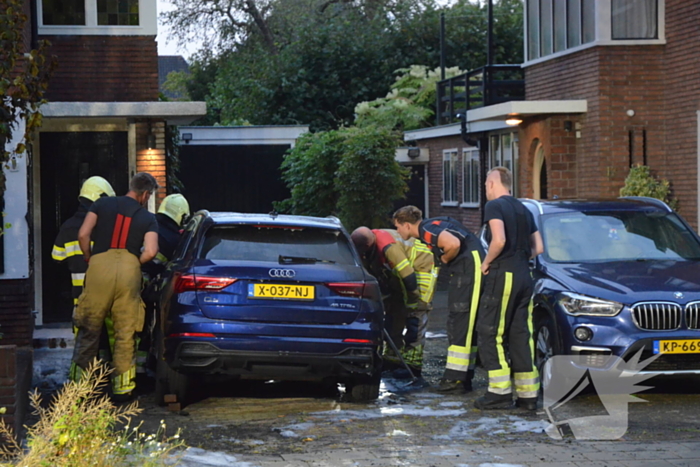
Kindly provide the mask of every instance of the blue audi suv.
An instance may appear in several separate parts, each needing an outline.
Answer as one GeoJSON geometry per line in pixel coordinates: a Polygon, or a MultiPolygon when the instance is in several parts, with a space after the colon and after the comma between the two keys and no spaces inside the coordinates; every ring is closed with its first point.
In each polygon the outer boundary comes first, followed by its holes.
{"type": "Polygon", "coordinates": [[[239,379],[309,381],[344,384],[351,400],[370,400],[379,396],[383,311],[378,283],[365,269],[339,219],[269,214],[214,213],[199,211],[187,225],[179,245],[162,278],[159,312],[155,329],[156,355],[156,396],[162,401],[164,394],[175,394],[183,403],[191,386],[211,376],[226,376],[239,379]]]}
{"type": "Polygon", "coordinates": [[[643,360],[656,356],[641,372],[652,375],[700,374],[700,238],[682,218],[664,203],[653,198],[632,197],[609,200],[554,200],[548,201],[522,200],[534,216],[544,241],[545,251],[533,263],[533,276],[536,282],[533,313],[536,359],[541,370],[549,357],[559,354],[576,355],[576,361],[590,368],[605,368],[610,356],[617,356],[627,361],[639,351],[643,360]]]}

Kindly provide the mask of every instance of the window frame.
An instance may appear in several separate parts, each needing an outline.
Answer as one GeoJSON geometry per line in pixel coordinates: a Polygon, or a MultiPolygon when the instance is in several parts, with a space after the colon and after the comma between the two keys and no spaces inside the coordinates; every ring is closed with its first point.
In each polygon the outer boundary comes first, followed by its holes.
{"type": "Polygon", "coordinates": [[[512,129],[508,131],[493,132],[489,135],[488,158],[489,168],[491,169],[497,166],[505,166],[506,156],[503,143],[506,136],[510,136],[510,141],[509,145],[511,166],[510,169],[513,176],[513,181],[512,196],[517,197],[519,193],[519,178],[518,174],[519,170],[519,135],[517,129],[512,129]],[[494,150],[494,138],[498,138],[498,155],[494,150]]]}
{"type": "Polygon", "coordinates": [[[85,25],[47,25],[43,24],[43,0],[36,0],[37,32],[40,35],[140,35],[156,36],[158,34],[157,25],[157,5],[155,0],[138,0],[139,6],[139,25],[99,25],[98,21],[97,0],[84,0],[85,4],[85,25]]]}
{"type": "Polygon", "coordinates": [[[443,150],[442,155],[442,195],[441,206],[459,206],[459,183],[458,160],[459,148],[451,148],[443,150]],[[450,162],[450,180],[452,183],[448,190],[454,195],[454,199],[447,199],[448,189],[446,185],[447,178],[446,173],[446,162],[450,162]],[[449,161],[447,158],[449,155],[449,161]]]}
{"type": "Polygon", "coordinates": [[[481,157],[479,148],[468,147],[470,148],[462,148],[462,202],[459,207],[470,208],[476,208],[480,207],[481,195],[481,157]],[[471,195],[474,188],[470,182],[474,179],[473,169],[476,169],[476,199],[466,199],[471,195]],[[475,168],[472,162],[476,162],[475,168]],[[466,173],[469,171],[469,175],[466,173]]]}
{"type": "MultiPolygon", "coordinates": [[[[656,0],[657,37],[652,39],[612,39],[612,0],[594,0],[593,37],[592,41],[584,43],[584,19],[582,14],[585,0],[575,0],[581,11],[580,18],[579,32],[580,44],[572,46],[568,28],[569,20],[569,4],[567,0],[567,10],[566,14],[567,20],[567,48],[547,55],[541,55],[542,29],[540,24],[542,17],[541,10],[541,0],[526,0],[525,9],[524,46],[525,56],[524,67],[533,65],[593,47],[598,46],[660,45],[666,44],[665,31],[665,0],[656,0]],[[536,3],[538,13],[536,31],[531,33],[537,34],[536,42],[538,45],[536,54],[533,54],[531,48],[529,8],[532,3],[536,3]]],[[[554,21],[554,0],[553,0],[551,17],[553,23],[551,27],[553,51],[556,38],[556,21],[554,21]]]]}

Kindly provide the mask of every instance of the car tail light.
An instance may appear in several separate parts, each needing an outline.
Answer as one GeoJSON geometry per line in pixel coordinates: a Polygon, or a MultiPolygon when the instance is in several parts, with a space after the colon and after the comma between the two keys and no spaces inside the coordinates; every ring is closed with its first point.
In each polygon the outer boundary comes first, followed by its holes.
{"type": "Polygon", "coordinates": [[[190,274],[183,274],[176,277],[174,288],[175,293],[181,293],[186,291],[207,290],[220,290],[236,282],[238,279],[234,278],[222,277],[202,276],[190,274]]]}
{"type": "Polygon", "coordinates": [[[326,284],[329,289],[341,296],[366,298],[376,300],[381,300],[381,296],[379,288],[377,284],[372,282],[367,283],[361,282],[341,282],[337,283],[330,283],[326,284]]]}
{"type": "Polygon", "coordinates": [[[367,339],[355,339],[350,338],[342,340],[345,343],[355,343],[370,344],[374,344],[374,341],[367,339]]]}
{"type": "Polygon", "coordinates": [[[169,338],[186,337],[202,337],[213,338],[217,337],[214,334],[210,333],[179,333],[175,334],[171,334],[168,336],[169,338]]]}
{"type": "Polygon", "coordinates": [[[341,282],[337,283],[330,283],[326,284],[328,288],[339,295],[343,296],[352,297],[359,297],[363,296],[363,291],[365,286],[365,282],[341,282]]]}

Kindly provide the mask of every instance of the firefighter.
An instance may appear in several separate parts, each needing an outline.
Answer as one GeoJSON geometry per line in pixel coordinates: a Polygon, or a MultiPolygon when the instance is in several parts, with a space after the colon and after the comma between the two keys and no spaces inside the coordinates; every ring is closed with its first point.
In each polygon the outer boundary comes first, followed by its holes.
{"type": "Polygon", "coordinates": [[[77,304],[78,298],[82,292],[87,264],[84,260],[78,241],[78,232],[91,205],[101,197],[112,197],[116,195],[108,181],[98,176],[94,176],[87,179],[81,187],[78,198],[79,202],[78,209],[73,216],[64,222],[61,226],[52,250],[52,258],[59,262],[65,262],[71,274],[73,306],[77,304]]]}
{"type": "Polygon", "coordinates": [[[487,227],[488,252],[481,266],[483,274],[483,293],[477,322],[479,355],[482,364],[488,372],[489,385],[486,394],[475,401],[474,406],[479,409],[506,409],[512,407],[511,364],[514,380],[518,406],[528,410],[536,410],[539,385],[539,376],[534,363],[534,348],[532,334],[532,305],[533,283],[528,260],[543,252],[543,243],[531,213],[520,201],[510,195],[513,174],[507,168],[497,167],[490,170],[485,181],[487,202],[484,211],[484,216],[487,227]]]}
{"type": "Polygon", "coordinates": [[[179,242],[183,226],[189,218],[190,212],[189,205],[185,197],[180,194],[172,194],[165,197],[161,203],[155,217],[158,224],[158,241],[159,251],[155,258],[147,264],[143,265],[142,269],[147,275],[149,280],[158,276],[164,269],[166,263],[172,259],[173,254],[179,242]]]}
{"type": "Polygon", "coordinates": [[[447,330],[449,347],[445,371],[436,390],[445,393],[463,393],[471,390],[476,356],[474,326],[479,299],[481,274],[480,269],[484,253],[480,243],[476,237],[457,221],[449,218],[422,219],[422,212],[416,206],[404,206],[395,212],[393,219],[397,229],[403,239],[417,238],[429,246],[436,258],[440,261],[442,272],[448,275],[448,313],[447,330]]]}
{"type": "MultiPolygon", "coordinates": [[[[385,327],[414,376],[421,376],[422,364],[428,320],[437,275],[435,269],[432,253],[422,242],[403,241],[398,233],[391,229],[377,229],[371,230],[366,227],[360,227],[352,233],[351,237],[358,251],[362,255],[367,267],[374,275],[386,275],[388,286],[384,286],[383,295],[390,295],[384,300],[386,317],[385,327]]],[[[400,362],[390,349],[384,348],[384,359],[396,365],[400,362]]],[[[398,368],[392,375],[398,378],[409,378],[410,374],[404,368],[398,368]]]]}
{"type": "MultiPolygon", "coordinates": [[[[189,217],[190,213],[189,205],[185,197],[180,194],[170,194],[163,199],[155,216],[158,224],[158,252],[155,258],[142,266],[142,272],[146,283],[142,296],[146,306],[146,317],[144,326],[145,330],[138,345],[137,358],[137,373],[146,373],[147,362],[152,341],[152,332],[156,322],[155,316],[158,298],[160,291],[158,277],[165,269],[165,264],[171,260],[181,237],[182,228],[189,217]]],[[[154,351],[149,354],[155,356],[154,351]]]]}
{"type": "Polygon", "coordinates": [[[124,196],[100,199],[91,206],[79,231],[79,244],[88,265],[83,292],[80,297],[74,316],[74,323],[78,329],[70,375],[75,382],[81,378],[84,371],[96,356],[101,326],[108,315],[113,321],[112,390],[115,401],[129,400],[135,388],[135,334],[142,330],[144,322],[144,305],[140,296],[142,281],[140,266],[153,259],[158,251],[158,230],[155,216],[144,207],[158,187],[156,180],[150,173],[136,173],[130,182],[130,191],[124,196]]]}

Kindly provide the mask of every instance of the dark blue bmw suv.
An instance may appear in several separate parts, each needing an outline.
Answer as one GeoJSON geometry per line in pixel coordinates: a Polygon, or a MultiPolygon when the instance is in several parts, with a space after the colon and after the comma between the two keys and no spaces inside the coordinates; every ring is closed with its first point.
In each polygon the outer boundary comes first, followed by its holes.
{"type": "Polygon", "coordinates": [[[187,225],[179,246],[162,279],[159,315],[156,328],[157,377],[156,396],[162,401],[163,394],[174,393],[183,402],[190,386],[210,375],[225,375],[242,379],[339,382],[345,384],[347,393],[356,401],[378,398],[381,369],[380,347],[382,340],[383,311],[378,283],[363,267],[346,231],[337,218],[320,218],[269,214],[211,213],[200,210],[187,225]]]}
{"type": "Polygon", "coordinates": [[[534,215],[544,241],[545,252],[535,260],[533,274],[536,281],[534,300],[534,327],[536,356],[540,369],[549,357],[555,354],[581,355],[576,360],[588,367],[605,367],[609,356],[613,355],[628,360],[641,349],[643,359],[658,355],[642,372],[655,375],[700,374],[700,238],[684,220],[663,202],[649,198],[620,198],[612,200],[558,200],[546,201],[522,200],[534,215]]]}

